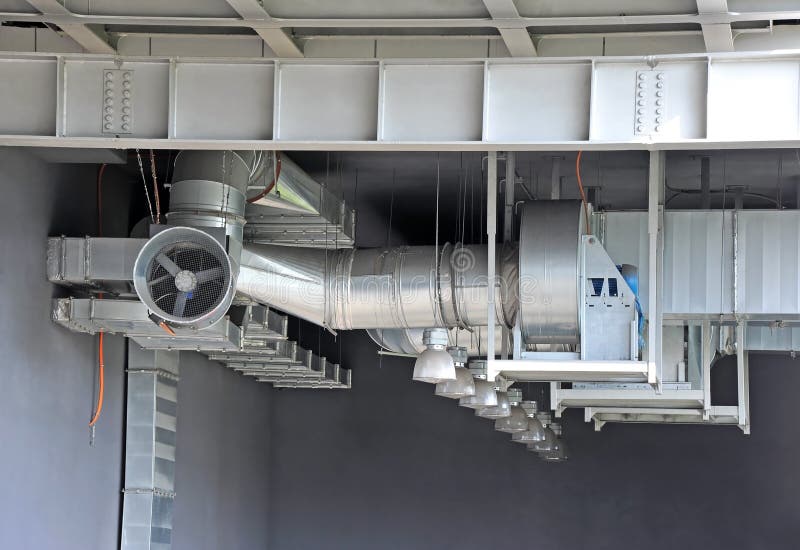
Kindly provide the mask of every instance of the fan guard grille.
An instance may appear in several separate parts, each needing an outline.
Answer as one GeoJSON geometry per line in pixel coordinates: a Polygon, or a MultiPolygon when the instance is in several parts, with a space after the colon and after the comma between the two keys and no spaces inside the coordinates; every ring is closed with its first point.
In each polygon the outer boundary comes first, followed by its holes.
{"type": "Polygon", "coordinates": [[[178,227],[165,230],[150,239],[139,254],[134,269],[134,283],[140,299],[158,316],[173,324],[206,326],[215,322],[223,316],[229,307],[233,294],[231,263],[223,247],[210,235],[200,230],[186,227],[178,227]]]}

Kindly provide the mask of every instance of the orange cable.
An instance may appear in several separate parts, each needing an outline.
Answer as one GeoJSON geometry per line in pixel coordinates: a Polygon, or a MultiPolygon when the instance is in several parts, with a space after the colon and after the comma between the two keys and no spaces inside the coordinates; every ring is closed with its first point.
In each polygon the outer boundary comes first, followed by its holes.
{"type": "Polygon", "coordinates": [[[587,202],[581,176],[580,167],[580,163],[582,155],[582,151],[578,151],[576,159],[576,172],[578,185],[584,211],[586,227],[587,234],[591,234],[589,215],[587,202]]]}
{"type": "MultiPolygon", "coordinates": [[[[95,412],[89,424],[91,428],[98,420],[103,407],[104,389],[104,333],[100,332],[98,336],[98,399],[95,412]]],[[[97,209],[98,235],[102,237],[102,178],[107,165],[102,163],[98,172],[97,183],[97,209]]],[[[101,292],[98,297],[102,299],[103,295],[101,292]]]]}
{"type": "Polygon", "coordinates": [[[103,407],[104,391],[104,350],[103,346],[104,340],[104,333],[100,331],[98,341],[98,365],[99,369],[98,376],[99,377],[98,384],[99,382],[98,398],[96,410],[89,424],[90,427],[94,426],[100,415],[103,407]]]}
{"type": "Polygon", "coordinates": [[[150,153],[150,165],[153,183],[154,194],[156,211],[156,224],[161,224],[161,212],[159,191],[157,181],[156,167],[155,156],[154,152],[151,148],[150,153]]]}

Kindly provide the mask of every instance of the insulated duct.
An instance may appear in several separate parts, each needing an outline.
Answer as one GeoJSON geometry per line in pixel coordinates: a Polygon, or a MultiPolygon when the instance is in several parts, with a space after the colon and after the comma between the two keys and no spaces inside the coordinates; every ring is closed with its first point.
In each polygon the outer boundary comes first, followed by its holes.
{"type": "MultiPolygon", "coordinates": [[[[370,329],[486,326],[488,313],[487,247],[483,245],[444,245],[438,249],[430,246],[331,251],[247,244],[242,254],[242,264],[237,283],[237,291],[255,301],[269,304],[290,314],[332,329],[370,329]]],[[[515,246],[507,246],[497,258],[497,273],[503,274],[494,290],[496,323],[507,327],[513,326],[517,310],[517,251],[515,246]]]]}

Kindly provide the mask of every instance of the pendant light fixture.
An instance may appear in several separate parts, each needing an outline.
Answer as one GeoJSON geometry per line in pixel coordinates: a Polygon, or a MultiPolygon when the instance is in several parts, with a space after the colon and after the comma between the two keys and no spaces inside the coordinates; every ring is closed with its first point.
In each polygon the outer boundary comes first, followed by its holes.
{"type": "Polygon", "coordinates": [[[550,450],[539,452],[539,456],[543,460],[551,462],[562,462],[568,460],[567,448],[565,442],[561,437],[562,433],[561,425],[557,423],[552,423],[549,428],[552,432],[554,436],[554,441],[550,450]]]}
{"type": "Polygon", "coordinates": [[[528,428],[528,418],[523,408],[519,406],[522,396],[521,390],[514,388],[509,388],[506,393],[510,404],[510,414],[506,417],[497,419],[495,423],[495,430],[507,433],[525,432],[528,428]]]}
{"type": "MultiPolygon", "coordinates": [[[[521,407],[525,411],[527,418],[527,429],[523,431],[512,433],[512,441],[520,443],[533,444],[546,440],[546,431],[543,424],[537,414],[538,405],[536,401],[521,401],[521,407]]],[[[549,413],[547,416],[549,420],[549,413]]]]}
{"type": "Polygon", "coordinates": [[[486,381],[487,364],[485,360],[474,360],[469,363],[469,369],[474,379],[475,391],[474,395],[461,398],[459,401],[460,406],[477,409],[496,406],[498,404],[497,395],[494,382],[490,382],[486,381]]]}
{"type": "Polygon", "coordinates": [[[418,357],[415,363],[413,375],[413,380],[430,383],[437,383],[450,380],[456,380],[457,376],[454,361],[450,354],[446,350],[448,339],[448,331],[443,328],[424,329],[423,336],[423,342],[427,348],[418,357]]]}
{"type": "Polygon", "coordinates": [[[553,431],[548,426],[551,422],[551,417],[549,413],[541,412],[536,414],[536,418],[543,427],[544,438],[530,443],[528,446],[528,450],[536,452],[546,452],[552,450],[556,440],[556,437],[553,431]]]}
{"type": "Polygon", "coordinates": [[[447,351],[453,359],[455,365],[456,379],[437,383],[435,390],[435,395],[455,399],[471,396],[475,395],[475,384],[471,373],[465,366],[467,359],[467,351],[465,347],[447,347],[447,351]]]}
{"type": "Polygon", "coordinates": [[[497,405],[484,408],[476,409],[476,416],[491,419],[499,419],[509,417],[511,414],[511,404],[507,392],[499,391],[499,387],[495,386],[495,391],[497,399],[497,405]]]}

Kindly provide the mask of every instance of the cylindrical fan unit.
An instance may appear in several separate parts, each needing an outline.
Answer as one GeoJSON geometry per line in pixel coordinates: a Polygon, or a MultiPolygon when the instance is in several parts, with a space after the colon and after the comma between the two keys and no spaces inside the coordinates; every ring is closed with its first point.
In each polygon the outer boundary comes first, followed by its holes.
{"type": "Polygon", "coordinates": [[[153,314],[170,325],[202,328],[212,325],[225,315],[234,297],[236,273],[232,263],[225,249],[212,235],[201,230],[188,227],[172,227],[162,231],[150,239],[141,250],[134,265],[134,286],[139,297],[153,314]]]}

